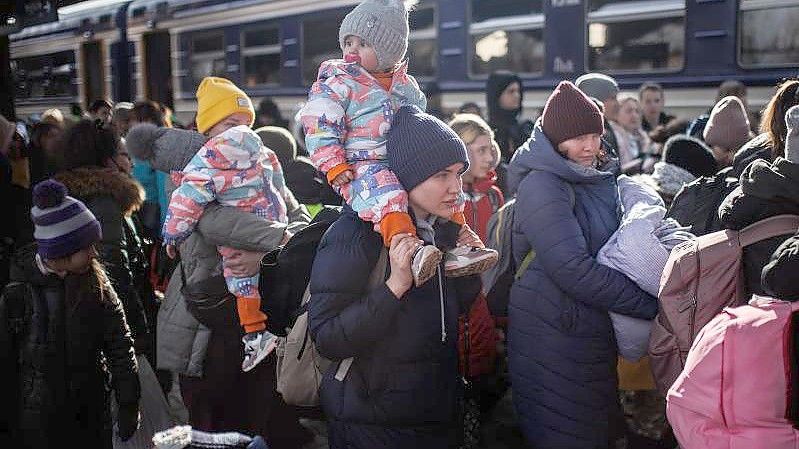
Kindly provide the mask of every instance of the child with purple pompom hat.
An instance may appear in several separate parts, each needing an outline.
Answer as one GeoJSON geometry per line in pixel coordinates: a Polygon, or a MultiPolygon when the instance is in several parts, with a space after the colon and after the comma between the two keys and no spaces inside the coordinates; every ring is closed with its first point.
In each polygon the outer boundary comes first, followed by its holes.
{"type": "Polygon", "coordinates": [[[102,237],[100,223],[82,202],[67,195],[67,187],[53,180],[45,180],[34,187],[31,214],[35,228],[35,242],[18,250],[11,263],[10,281],[0,296],[0,396],[5,400],[0,417],[0,447],[23,447],[40,448],[79,444],[84,447],[110,447],[112,439],[111,420],[106,385],[111,385],[119,408],[115,431],[121,440],[130,439],[138,429],[140,388],[133,343],[122,306],[96,257],[94,246],[102,237]]]}

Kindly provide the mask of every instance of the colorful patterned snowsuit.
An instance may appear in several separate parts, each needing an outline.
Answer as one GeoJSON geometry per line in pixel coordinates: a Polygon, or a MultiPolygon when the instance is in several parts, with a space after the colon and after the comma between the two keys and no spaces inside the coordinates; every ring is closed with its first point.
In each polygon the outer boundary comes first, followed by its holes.
{"type": "MultiPolygon", "coordinates": [[[[173,172],[173,179],[178,187],[172,195],[163,230],[164,243],[176,245],[186,239],[193,231],[207,204],[215,200],[223,205],[236,207],[268,220],[288,223],[285,197],[288,191],[276,153],[263,146],[261,139],[249,127],[242,125],[230,129],[210,139],[191,160],[182,172],[173,172]]],[[[236,296],[240,321],[246,332],[264,329],[266,317],[260,310],[260,296],[258,290],[258,275],[250,277],[236,277],[225,267],[224,274],[229,291],[236,296]]],[[[219,251],[224,260],[232,254],[233,248],[219,247],[219,251]]]]}
{"type": "Polygon", "coordinates": [[[311,88],[308,101],[301,113],[301,119],[306,135],[306,145],[312,161],[319,170],[325,173],[343,164],[349,164],[355,175],[353,181],[343,186],[340,191],[345,200],[358,214],[361,219],[377,224],[390,212],[407,212],[408,200],[407,194],[392,171],[387,167],[386,138],[394,113],[403,105],[414,105],[424,110],[426,106],[426,100],[415,79],[407,73],[407,62],[403,62],[394,72],[390,91],[386,91],[372,75],[356,63],[347,63],[342,60],[328,60],[321,64],[318,74],[318,79],[311,88]]]}

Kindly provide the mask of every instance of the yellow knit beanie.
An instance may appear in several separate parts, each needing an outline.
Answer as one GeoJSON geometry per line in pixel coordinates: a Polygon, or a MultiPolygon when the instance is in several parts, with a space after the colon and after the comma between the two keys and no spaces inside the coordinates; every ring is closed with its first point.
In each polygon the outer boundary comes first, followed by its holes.
{"type": "Polygon", "coordinates": [[[255,113],[251,99],[233,83],[227,79],[216,77],[207,77],[202,80],[197,90],[196,95],[198,102],[198,109],[196,119],[198,131],[204,133],[215,125],[234,113],[247,113],[250,118],[250,127],[254,123],[255,113]]]}

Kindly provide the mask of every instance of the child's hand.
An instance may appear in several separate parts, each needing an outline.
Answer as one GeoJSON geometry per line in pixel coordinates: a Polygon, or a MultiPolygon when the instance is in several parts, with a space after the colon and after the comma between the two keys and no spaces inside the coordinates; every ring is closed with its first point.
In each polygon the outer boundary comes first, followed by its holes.
{"type": "Polygon", "coordinates": [[[484,248],[485,246],[479,237],[467,224],[463,224],[459,232],[457,243],[458,246],[468,246],[478,248],[484,248]]]}
{"type": "Polygon", "coordinates": [[[169,258],[171,259],[175,259],[177,255],[176,245],[169,244],[167,245],[166,246],[166,252],[169,258]]]}
{"type": "Polygon", "coordinates": [[[333,179],[331,185],[336,187],[340,187],[350,182],[354,179],[354,172],[349,169],[341,173],[333,179]]]}

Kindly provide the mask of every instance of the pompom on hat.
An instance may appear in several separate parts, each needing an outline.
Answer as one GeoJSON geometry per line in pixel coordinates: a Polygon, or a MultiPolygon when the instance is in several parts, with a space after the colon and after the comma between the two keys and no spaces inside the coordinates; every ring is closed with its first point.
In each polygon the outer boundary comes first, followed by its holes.
{"type": "Polygon", "coordinates": [[[663,162],[674,165],[690,172],[694,177],[711,176],[715,174],[719,168],[716,160],[711,150],[702,142],[695,138],[684,135],[675,135],[668,139],[664,145],[663,152],[663,162]]]}
{"type": "Polygon", "coordinates": [[[45,180],[35,186],[33,192],[33,207],[31,211],[31,215],[35,229],[34,236],[37,243],[37,251],[40,257],[47,259],[56,259],[66,257],[86,248],[102,239],[102,232],[100,223],[89,209],[80,201],[67,195],[67,188],[62,184],[53,180],[45,180]]]}

